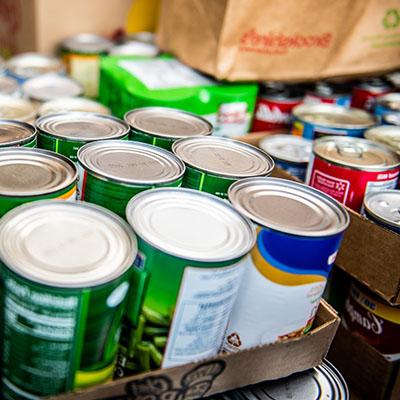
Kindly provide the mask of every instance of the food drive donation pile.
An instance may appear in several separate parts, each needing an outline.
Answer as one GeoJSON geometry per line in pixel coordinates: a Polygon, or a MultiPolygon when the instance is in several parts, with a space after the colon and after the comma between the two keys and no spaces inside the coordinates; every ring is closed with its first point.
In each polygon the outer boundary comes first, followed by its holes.
{"type": "MultiPolygon", "coordinates": [[[[335,258],[350,219],[344,204],[358,212],[363,209],[372,220],[398,228],[398,221],[381,208],[384,201],[399,206],[397,190],[382,190],[396,187],[400,162],[389,134],[400,129],[394,125],[377,126],[376,117],[363,110],[348,107],[347,96],[343,106],[335,105],[337,96],[334,84],[324,84],[334,91],[320,96],[321,82],[307,92],[310,100],[302,102],[296,93],[296,106],[292,110],[292,134],[268,136],[256,147],[224,136],[230,124],[247,132],[253,99],[230,108],[230,100],[217,107],[216,115],[200,116],[183,107],[172,108],[167,97],[127,111],[122,119],[111,115],[110,108],[80,94],[95,97],[100,74],[99,59],[113,45],[101,38],[82,34],[63,43],[63,56],[72,79],[59,60],[35,54],[18,55],[8,62],[3,79],[17,86],[0,101],[0,248],[3,309],[2,391],[5,399],[32,399],[82,388],[157,368],[167,368],[304,335],[311,330],[335,258]],[[307,183],[270,177],[276,163],[307,183]]],[[[333,399],[347,399],[347,387],[336,368],[327,362],[288,381],[252,388],[250,392],[276,393],[289,384],[313,394],[316,379],[325,388],[317,390],[333,399]]],[[[385,94],[374,101],[375,91],[370,88],[368,106],[374,102],[376,115],[381,122],[397,124],[398,93],[385,94]]],[[[253,126],[269,113],[263,105],[271,92],[285,103],[297,87],[280,84],[263,84],[253,126]]],[[[194,90],[192,96],[205,95],[205,90],[194,90]]],[[[394,91],[394,86],[384,81],[384,87],[394,91]]],[[[193,86],[192,75],[184,87],[193,86]]],[[[113,97],[122,93],[117,85],[113,97]]],[[[287,128],[286,118],[278,128],[287,128]]],[[[379,78],[371,84],[381,86],[379,78]]]]}

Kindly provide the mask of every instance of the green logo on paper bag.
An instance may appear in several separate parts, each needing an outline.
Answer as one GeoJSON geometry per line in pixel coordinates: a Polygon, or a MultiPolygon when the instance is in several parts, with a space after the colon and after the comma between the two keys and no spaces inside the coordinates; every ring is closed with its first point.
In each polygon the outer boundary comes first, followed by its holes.
{"type": "Polygon", "coordinates": [[[400,25],[400,9],[388,9],[385,14],[383,21],[383,25],[385,29],[391,29],[398,28],[400,25]]]}

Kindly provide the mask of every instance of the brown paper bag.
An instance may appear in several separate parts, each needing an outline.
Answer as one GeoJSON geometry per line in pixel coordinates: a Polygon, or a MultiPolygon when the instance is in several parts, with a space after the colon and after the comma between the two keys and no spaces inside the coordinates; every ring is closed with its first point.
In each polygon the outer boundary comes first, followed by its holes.
{"type": "Polygon", "coordinates": [[[338,76],[352,76],[389,71],[400,67],[400,0],[163,0],[158,35],[158,44],[164,50],[172,52],[187,64],[219,79],[236,80],[281,80],[285,81],[308,80],[338,76]]]}

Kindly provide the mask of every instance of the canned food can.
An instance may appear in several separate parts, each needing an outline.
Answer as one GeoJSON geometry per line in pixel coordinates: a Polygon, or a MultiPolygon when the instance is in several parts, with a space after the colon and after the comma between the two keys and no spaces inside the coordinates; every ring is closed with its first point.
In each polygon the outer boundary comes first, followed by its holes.
{"type": "Polygon", "coordinates": [[[396,113],[400,112],[400,93],[391,93],[377,97],[375,104],[374,111],[375,115],[380,122],[385,114],[390,113],[396,112],[396,113]]]}
{"type": "Polygon", "coordinates": [[[3,95],[10,95],[15,96],[19,94],[19,90],[20,88],[17,80],[11,77],[5,75],[1,75],[3,76],[0,76],[0,94],[3,95]]]}
{"type": "Polygon", "coordinates": [[[144,42],[131,40],[122,44],[115,46],[111,48],[109,54],[112,56],[140,56],[153,57],[157,56],[159,52],[159,48],[155,44],[151,43],[146,43],[144,42]]]}
{"type": "Polygon", "coordinates": [[[54,73],[62,74],[65,72],[65,68],[60,60],[56,58],[33,52],[26,52],[15,56],[9,59],[7,63],[7,73],[14,78],[20,83],[22,83],[26,80],[43,74],[54,73]]]}
{"type": "Polygon", "coordinates": [[[22,204],[34,201],[46,199],[58,199],[75,201],[76,197],[76,189],[77,171],[75,165],[67,158],[46,150],[32,149],[21,147],[17,148],[6,148],[0,149],[0,216],[4,215],[8,211],[22,204]]]}
{"type": "Polygon", "coordinates": [[[24,99],[17,98],[13,96],[9,95],[0,95],[0,119],[7,119],[16,120],[29,123],[34,123],[36,116],[36,109],[33,104],[29,101],[24,99]]]}
{"type": "Polygon", "coordinates": [[[397,113],[388,113],[383,115],[382,118],[382,124],[387,125],[392,125],[400,127],[400,112],[395,112],[397,113]]]}
{"type": "Polygon", "coordinates": [[[252,132],[265,131],[271,131],[289,128],[291,120],[291,113],[294,107],[298,105],[302,102],[304,95],[304,91],[300,85],[283,85],[280,87],[272,87],[262,82],[260,89],[260,93],[257,99],[252,128],[252,132]]]}
{"type": "Polygon", "coordinates": [[[246,266],[239,292],[230,317],[222,349],[228,353],[281,340],[300,336],[310,330],[314,319],[332,266],[339,248],[343,233],[349,223],[349,215],[342,205],[323,193],[300,183],[276,178],[247,178],[234,183],[229,189],[228,196],[234,208],[258,225],[256,243],[250,254],[250,261],[246,266]]]}
{"type": "Polygon", "coordinates": [[[106,38],[95,34],[83,33],[65,39],[61,44],[61,53],[67,68],[68,73],[82,85],[84,89],[84,94],[89,97],[97,97],[98,93],[99,80],[100,76],[100,57],[108,53],[114,44],[106,38]]]}
{"type": "Polygon", "coordinates": [[[350,107],[351,99],[351,93],[350,84],[346,82],[338,82],[320,81],[316,83],[314,89],[306,93],[304,100],[304,104],[315,104],[324,103],[336,105],[341,106],[348,108],[350,107]]]}
{"type": "Polygon", "coordinates": [[[14,120],[0,119],[0,148],[5,147],[17,147],[15,146],[32,147],[30,148],[36,147],[36,128],[32,125],[22,122],[14,120]]]}
{"type": "Polygon", "coordinates": [[[400,155],[400,127],[388,125],[383,125],[370,129],[365,132],[365,138],[375,142],[383,144],[389,147],[398,154],[400,155]]]}
{"type": "Polygon", "coordinates": [[[271,135],[262,139],[259,145],[261,149],[271,155],[275,162],[276,166],[286,171],[303,181],[305,180],[306,172],[312,151],[312,143],[310,140],[291,135],[271,135]]]}
{"type": "Polygon", "coordinates": [[[54,74],[45,74],[25,81],[22,85],[22,91],[23,95],[32,101],[42,104],[44,102],[63,97],[73,97],[82,95],[82,88],[78,82],[68,77],[59,75],[52,73],[54,74]]]}
{"type": "Polygon", "coordinates": [[[118,216],[100,207],[83,203],[52,201],[47,200],[23,205],[9,212],[0,222],[0,258],[2,262],[2,302],[5,306],[1,331],[3,345],[7,350],[2,354],[3,395],[8,399],[32,399],[101,383],[111,379],[115,365],[121,322],[132,275],[132,266],[137,250],[136,238],[130,227],[118,216]]]}
{"type": "Polygon", "coordinates": [[[375,120],[372,115],[363,110],[361,110],[328,104],[304,104],[298,106],[293,109],[293,121],[291,133],[296,136],[301,136],[307,139],[315,139],[324,136],[329,136],[334,135],[362,137],[365,130],[375,125],[375,120]]]}
{"type": "Polygon", "coordinates": [[[364,200],[364,211],[367,217],[378,224],[400,234],[400,190],[384,190],[379,192],[373,192],[367,195],[364,200]]]}
{"type": "Polygon", "coordinates": [[[121,351],[119,375],[160,367],[167,368],[216,355],[220,349],[230,312],[241,281],[247,254],[254,245],[255,235],[254,228],[250,222],[226,202],[212,195],[188,189],[174,188],[159,188],[140,193],[129,202],[126,212],[127,219],[137,234],[139,250],[134,272],[136,285],[127,307],[129,321],[133,328],[121,351]]]}
{"type": "Polygon", "coordinates": [[[111,110],[107,107],[95,101],[86,98],[78,97],[65,97],[51,100],[42,104],[38,111],[38,116],[40,116],[62,112],[71,112],[75,111],[82,112],[88,112],[107,115],[111,115],[111,110]]]}
{"type": "Polygon", "coordinates": [[[170,150],[173,143],[177,140],[185,137],[200,136],[208,136],[212,134],[213,128],[211,124],[206,120],[194,114],[176,109],[161,107],[145,107],[132,110],[125,114],[124,119],[131,127],[130,139],[135,141],[144,142],[170,150]]]}
{"type": "Polygon", "coordinates": [[[393,86],[393,87],[397,89],[400,88],[400,71],[395,71],[386,75],[385,77],[393,86]]]}
{"type": "Polygon", "coordinates": [[[164,149],[143,143],[127,141],[100,141],[87,144],[78,150],[78,165],[83,171],[82,187],[80,191],[80,199],[103,206],[125,218],[125,210],[129,200],[135,195],[147,189],[164,186],[168,187],[181,186],[182,178],[185,171],[185,166],[179,158],[164,149]]]}
{"type": "Polygon", "coordinates": [[[271,381],[267,381],[248,387],[239,389],[212,397],[218,400],[316,400],[349,400],[349,392],[347,384],[340,372],[328,361],[324,360],[319,366],[303,372],[297,373],[281,379],[271,381]]]}
{"type": "Polygon", "coordinates": [[[400,343],[398,339],[400,332],[400,308],[397,306],[391,306],[383,302],[375,295],[367,289],[358,284],[353,283],[345,304],[344,321],[345,326],[353,333],[361,337],[369,344],[374,347],[390,361],[396,361],[400,360],[400,343]]]}
{"type": "Polygon", "coordinates": [[[38,147],[57,152],[64,155],[73,161],[77,161],[77,153],[80,147],[89,142],[100,140],[121,139],[128,139],[129,133],[129,126],[123,121],[117,118],[111,116],[92,113],[78,112],[60,112],[62,113],[51,114],[40,117],[36,122],[36,126],[38,130],[38,147]]]}
{"type": "Polygon", "coordinates": [[[400,157],[386,146],[365,139],[340,137],[328,137],[315,140],[313,147],[313,156],[308,168],[306,180],[307,184],[327,194],[357,212],[361,210],[364,197],[367,193],[374,191],[380,191],[384,189],[392,189],[396,187],[399,175],[400,157]]]}
{"type": "Polygon", "coordinates": [[[375,103],[377,97],[391,92],[394,90],[393,86],[386,79],[380,78],[368,78],[353,86],[352,93],[352,99],[351,106],[355,108],[364,109],[368,111],[373,111],[375,103]]]}
{"type": "Polygon", "coordinates": [[[222,198],[226,199],[229,186],[234,182],[242,178],[249,177],[266,176],[270,175],[274,167],[274,162],[272,158],[262,150],[248,144],[228,138],[212,137],[194,137],[177,140],[173,145],[173,152],[186,164],[186,170],[183,181],[183,186],[189,188],[210,193],[222,198]]]}

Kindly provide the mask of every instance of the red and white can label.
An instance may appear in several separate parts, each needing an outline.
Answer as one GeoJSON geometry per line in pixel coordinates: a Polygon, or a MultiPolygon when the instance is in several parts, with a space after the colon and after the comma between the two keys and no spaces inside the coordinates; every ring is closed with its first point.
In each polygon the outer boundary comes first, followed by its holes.
{"type": "Polygon", "coordinates": [[[376,92],[368,91],[370,90],[354,87],[352,92],[352,96],[351,107],[362,109],[364,109],[368,111],[372,111],[375,104],[375,99],[379,96],[392,92],[394,90],[388,89],[376,92]]]}
{"type": "Polygon", "coordinates": [[[252,129],[253,132],[262,131],[268,131],[289,128],[290,124],[292,109],[301,103],[301,101],[275,101],[261,97],[259,97],[257,101],[256,106],[252,129]]]}
{"type": "Polygon", "coordinates": [[[365,194],[371,191],[386,189],[392,189],[396,187],[400,169],[396,168],[389,170],[377,172],[363,171],[344,167],[332,164],[316,156],[310,164],[307,176],[307,183],[311,186],[325,193],[354,210],[358,212],[361,210],[365,194]]]}

